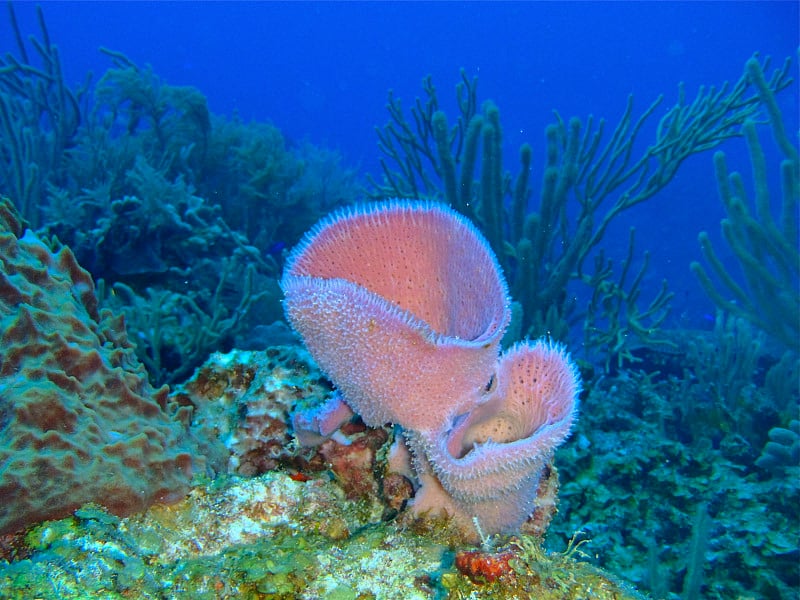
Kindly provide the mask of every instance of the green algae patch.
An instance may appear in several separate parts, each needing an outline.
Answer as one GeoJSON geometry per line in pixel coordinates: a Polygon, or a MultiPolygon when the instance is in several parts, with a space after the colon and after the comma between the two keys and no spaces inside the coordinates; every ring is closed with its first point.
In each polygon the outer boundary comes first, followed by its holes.
{"type": "Polygon", "coordinates": [[[332,590],[325,595],[325,600],[358,600],[358,594],[348,586],[341,585],[332,590]]]}

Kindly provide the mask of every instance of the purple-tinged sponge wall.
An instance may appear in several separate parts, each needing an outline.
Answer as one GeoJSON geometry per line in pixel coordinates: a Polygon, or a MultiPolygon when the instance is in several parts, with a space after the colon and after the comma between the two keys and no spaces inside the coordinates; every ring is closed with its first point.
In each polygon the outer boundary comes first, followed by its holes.
{"type": "Polygon", "coordinates": [[[10,202],[0,196],[0,534],[12,533],[40,520],[63,518],[86,502],[97,502],[121,517],[144,509],[154,502],[177,500],[187,492],[192,472],[192,451],[186,431],[187,412],[168,403],[166,386],[154,391],[128,340],[123,319],[99,312],[90,275],[79,266],[68,248],[54,254],[30,231],[25,232],[10,202]]]}
{"type": "Polygon", "coordinates": [[[340,393],[318,409],[296,413],[293,420],[299,442],[315,442],[342,423],[344,414],[334,403],[346,403],[370,427],[389,422],[400,427],[414,462],[401,461],[401,445],[395,446],[395,468],[404,477],[413,467],[419,486],[411,507],[419,515],[449,515],[468,539],[478,541],[487,534],[518,532],[529,517],[554,501],[550,465],[554,449],[568,436],[576,411],[581,379],[567,352],[548,341],[524,342],[500,355],[500,341],[510,320],[508,288],[487,240],[464,217],[442,204],[424,201],[393,200],[336,213],[313,228],[288,259],[282,280],[287,318],[340,393]]]}

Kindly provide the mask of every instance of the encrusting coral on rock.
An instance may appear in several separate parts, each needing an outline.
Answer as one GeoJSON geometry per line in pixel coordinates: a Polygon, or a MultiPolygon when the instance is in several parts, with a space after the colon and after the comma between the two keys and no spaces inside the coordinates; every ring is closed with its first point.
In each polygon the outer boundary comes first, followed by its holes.
{"type": "Polygon", "coordinates": [[[330,386],[306,349],[296,346],[274,346],[262,351],[232,351],[226,354],[214,353],[187,383],[177,387],[172,396],[178,404],[192,407],[192,431],[209,470],[219,475],[255,476],[274,471],[288,471],[296,481],[302,482],[330,473],[348,499],[361,501],[362,510],[377,516],[399,511],[411,494],[410,485],[405,478],[396,474],[382,476],[387,469],[377,456],[385,457],[390,435],[390,429],[366,427],[361,421],[353,421],[342,427],[335,439],[327,439],[312,447],[304,447],[296,443],[290,420],[292,411],[324,402],[331,394],[330,386]]]}
{"type": "Polygon", "coordinates": [[[235,350],[225,354],[215,353],[197,370],[192,378],[174,389],[173,396],[178,404],[192,407],[192,428],[199,445],[199,450],[206,458],[208,468],[214,472],[253,476],[288,465],[295,457],[288,414],[306,398],[318,401],[330,393],[330,386],[306,352],[300,348],[276,346],[260,352],[235,350]]]}
{"type": "Polygon", "coordinates": [[[332,431],[348,415],[336,406],[344,402],[373,427],[389,422],[402,427],[420,485],[412,506],[417,514],[449,514],[469,538],[517,531],[537,507],[537,493],[554,450],[570,432],[580,386],[576,369],[562,349],[545,342],[519,344],[499,357],[499,343],[510,318],[507,287],[488,242],[469,221],[441,204],[393,201],[335,214],[314,227],[290,256],[282,281],[287,315],[320,365],[341,392],[318,411],[295,418],[295,424],[315,427],[320,435],[332,431]]]}
{"type": "Polygon", "coordinates": [[[0,533],[8,534],[41,520],[65,517],[86,502],[100,502],[114,514],[126,515],[143,510],[156,501],[177,501],[187,493],[194,460],[187,439],[188,412],[169,402],[167,388],[153,389],[126,336],[124,321],[98,309],[92,279],[78,264],[68,247],[55,254],[29,230],[23,234],[23,224],[8,200],[0,197],[0,364],[0,533]]]}
{"type": "Polygon", "coordinates": [[[272,472],[251,478],[231,477],[195,487],[186,498],[171,506],[154,505],[144,514],[119,519],[94,506],[82,507],[74,516],[32,527],[25,538],[31,557],[0,565],[0,598],[51,598],[84,600],[88,598],[138,598],[209,599],[238,598],[328,600],[412,600],[486,598],[497,600],[587,598],[599,600],[632,600],[640,597],[591,566],[560,554],[531,556],[522,542],[493,553],[469,551],[454,560],[452,551],[436,532],[411,531],[393,522],[376,522],[365,519],[355,502],[346,499],[335,481],[319,478],[304,482],[295,480],[285,473],[272,472]]]}

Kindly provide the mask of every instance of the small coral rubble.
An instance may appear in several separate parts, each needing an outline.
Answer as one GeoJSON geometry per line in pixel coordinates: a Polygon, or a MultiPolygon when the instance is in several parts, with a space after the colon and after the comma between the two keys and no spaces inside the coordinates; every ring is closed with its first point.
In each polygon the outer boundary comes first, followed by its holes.
{"type": "Polygon", "coordinates": [[[100,502],[117,516],[143,510],[156,501],[177,500],[187,492],[192,470],[192,456],[184,425],[188,413],[168,402],[167,388],[153,390],[128,341],[123,320],[98,310],[91,276],[79,266],[69,248],[54,254],[31,232],[23,234],[21,221],[7,200],[0,197],[0,426],[0,533],[9,533],[41,520],[64,517],[86,502],[100,502]]]}

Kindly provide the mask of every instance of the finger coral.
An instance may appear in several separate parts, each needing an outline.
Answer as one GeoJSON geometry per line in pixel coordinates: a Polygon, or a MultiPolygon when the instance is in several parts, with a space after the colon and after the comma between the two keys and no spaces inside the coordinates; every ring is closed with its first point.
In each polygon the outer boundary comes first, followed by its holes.
{"type": "Polygon", "coordinates": [[[23,235],[21,222],[8,200],[0,198],[0,409],[0,533],[10,533],[40,520],[62,518],[86,502],[98,502],[117,515],[129,515],[157,501],[177,500],[187,491],[192,469],[192,457],[181,419],[188,415],[168,404],[166,387],[154,391],[128,340],[123,320],[98,311],[92,279],[66,247],[55,255],[29,230],[23,235]]]}
{"type": "MultiPolygon", "coordinates": [[[[420,484],[412,507],[419,513],[448,513],[468,536],[516,531],[537,507],[537,492],[555,447],[565,439],[572,425],[580,385],[576,369],[562,350],[548,343],[520,344],[500,357],[499,343],[509,320],[507,286],[491,249],[472,223],[440,203],[392,201],[332,215],[311,230],[290,257],[282,281],[287,315],[316,360],[340,390],[342,399],[371,426],[390,422],[402,426],[420,484]]],[[[305,416],[294,423],[315,423],[320,432],[325,428],[318,418],[305,416]]]]}

